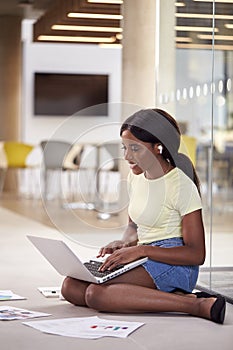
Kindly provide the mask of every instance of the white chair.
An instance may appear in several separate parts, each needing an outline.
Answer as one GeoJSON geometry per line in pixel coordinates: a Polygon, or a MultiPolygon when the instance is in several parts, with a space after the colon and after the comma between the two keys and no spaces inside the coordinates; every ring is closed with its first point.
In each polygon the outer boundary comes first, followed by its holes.
{"type": "MultiPolygon", "coordinates": [[[[43,153],[43,190],[42,192],[44,199],[48,199],[53,198],[52,192],[50,190],[49,185],[50,175],[56,173],[59,175],[59,186],[58,193],[60,197],[62,193],[61,179],[63,171],[67,171],[68,176],[70,171],[77,171],[79,168],[81,155],[84,147],[78,145],[74,146],[70,143],[65,141],[55,140],[45,140],[40,143],[43,153]]],[[[70,180],[68,189],[71,193],[72,189],[70,187],[70,180]]]]}
{"type": "Polygon", "coordinates": [[[98,212],[97,218],[105,220],[108,219],[114,214],[115,216],[117,212],[118,200],[119,195],[116,191],[116,186],[119,180],[120,173],[119,172],[119,143],[104,143],[102,146],[102,151],[106,151],[107,154],[99,169],[98,168],[99,186],[97,196],[97,202],[96,209],[98,212]]]}

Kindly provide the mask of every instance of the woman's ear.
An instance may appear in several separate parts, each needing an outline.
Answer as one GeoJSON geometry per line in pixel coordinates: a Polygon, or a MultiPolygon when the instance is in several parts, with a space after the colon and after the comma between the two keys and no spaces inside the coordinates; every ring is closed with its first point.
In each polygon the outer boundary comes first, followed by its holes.
{"type": "Polygon", "coordinates": [[[163,149],[163,147],[160,143],[157,147],[160,155],[161,153],[162,155],[163,149]]]}

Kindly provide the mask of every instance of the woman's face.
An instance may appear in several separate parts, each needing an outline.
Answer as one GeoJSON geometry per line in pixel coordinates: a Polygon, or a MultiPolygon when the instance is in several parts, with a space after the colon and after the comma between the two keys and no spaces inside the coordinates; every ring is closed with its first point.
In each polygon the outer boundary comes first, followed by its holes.
{"type": "Polygon", "coordinates": [[[142,172],[149,171],[159,164],[159,162],[157,159],[157,146],[152,144],[141,141],[134,136],[129,130],[124,130],[121,136],[124,153],[124,158],[128,161],[130,168],[135,175],[141,174],[142,172]]]}

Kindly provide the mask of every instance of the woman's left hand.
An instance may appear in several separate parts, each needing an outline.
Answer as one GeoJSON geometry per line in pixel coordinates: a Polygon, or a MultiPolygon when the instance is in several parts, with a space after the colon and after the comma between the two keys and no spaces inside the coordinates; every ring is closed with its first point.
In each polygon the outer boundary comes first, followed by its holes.
{"type": "Polygon", "coordinates": [[[107,270],[111,270],[117,267],[117,266],[131,262],[141,257],[140,252],[140,247],[138,246],[133,246],[135,247],[130,247],[122,248],[113,252],[104,262],[100,268],[99,270],[103,272],[103,271],[107,270]]]}

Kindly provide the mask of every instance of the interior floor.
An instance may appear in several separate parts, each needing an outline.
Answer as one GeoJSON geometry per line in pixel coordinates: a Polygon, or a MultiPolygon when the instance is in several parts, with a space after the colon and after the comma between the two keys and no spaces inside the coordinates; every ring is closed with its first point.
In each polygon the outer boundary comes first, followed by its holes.
{"type": "MultiPolygon", "coordinates": [[[[160,349],[194,350],[205,348],[228,350],[232,349],[233,333],[233,305],[227,303],[226,316],[224,325],[218,325],[210,321],[178,313],[126,314],[99,313],[91,309],[74,306],[65,301],[54,298],[46,298],[40,294],[37,287],[54,286],[60,286],[63,279],[30,243],[27,238],[28,234],[64,240],[82,257],[91,257],[95,254],[99,247],[119,236],[124,228],[121,224],[118,216],[113,216],[107,220],[101,220],[95,210],[68,210],[63,208],[60,200],[50,200],[45,206],[40,200],[22,198],[14,195],[4,194],[0,201],[0,231],[1,257],[0,271],[1,277],[1,289],[9,289],[18,294],[26,297],[26,300],[10,301],[11,302],[1,301],[2,306],[8,305],[35,311],[44,312],[51,314],[47,319],[58,319],[63,318],[97,316],[101,318],[108,319],[143,322],[143,326],[124,339],[107,337],[96,340],[60,336],[43,333],[22,324],[21,320],[1,322],[1,345],[4,350],[21,350],[30,349],[39,350],[53,348],[60,350],[67,348],[71,350],[79,348],[84,349],[94,348],[103,350],[124,348],[129,350],[154,349],[156,345],[160,349]]],[[[221,264],[222,260],[218,257],[214,262],[221,264]]],[[[216,243],[221,249],[221,240],[216,243]]],[[[222,236],[217,233],[217,239],[222,236]]]]}

